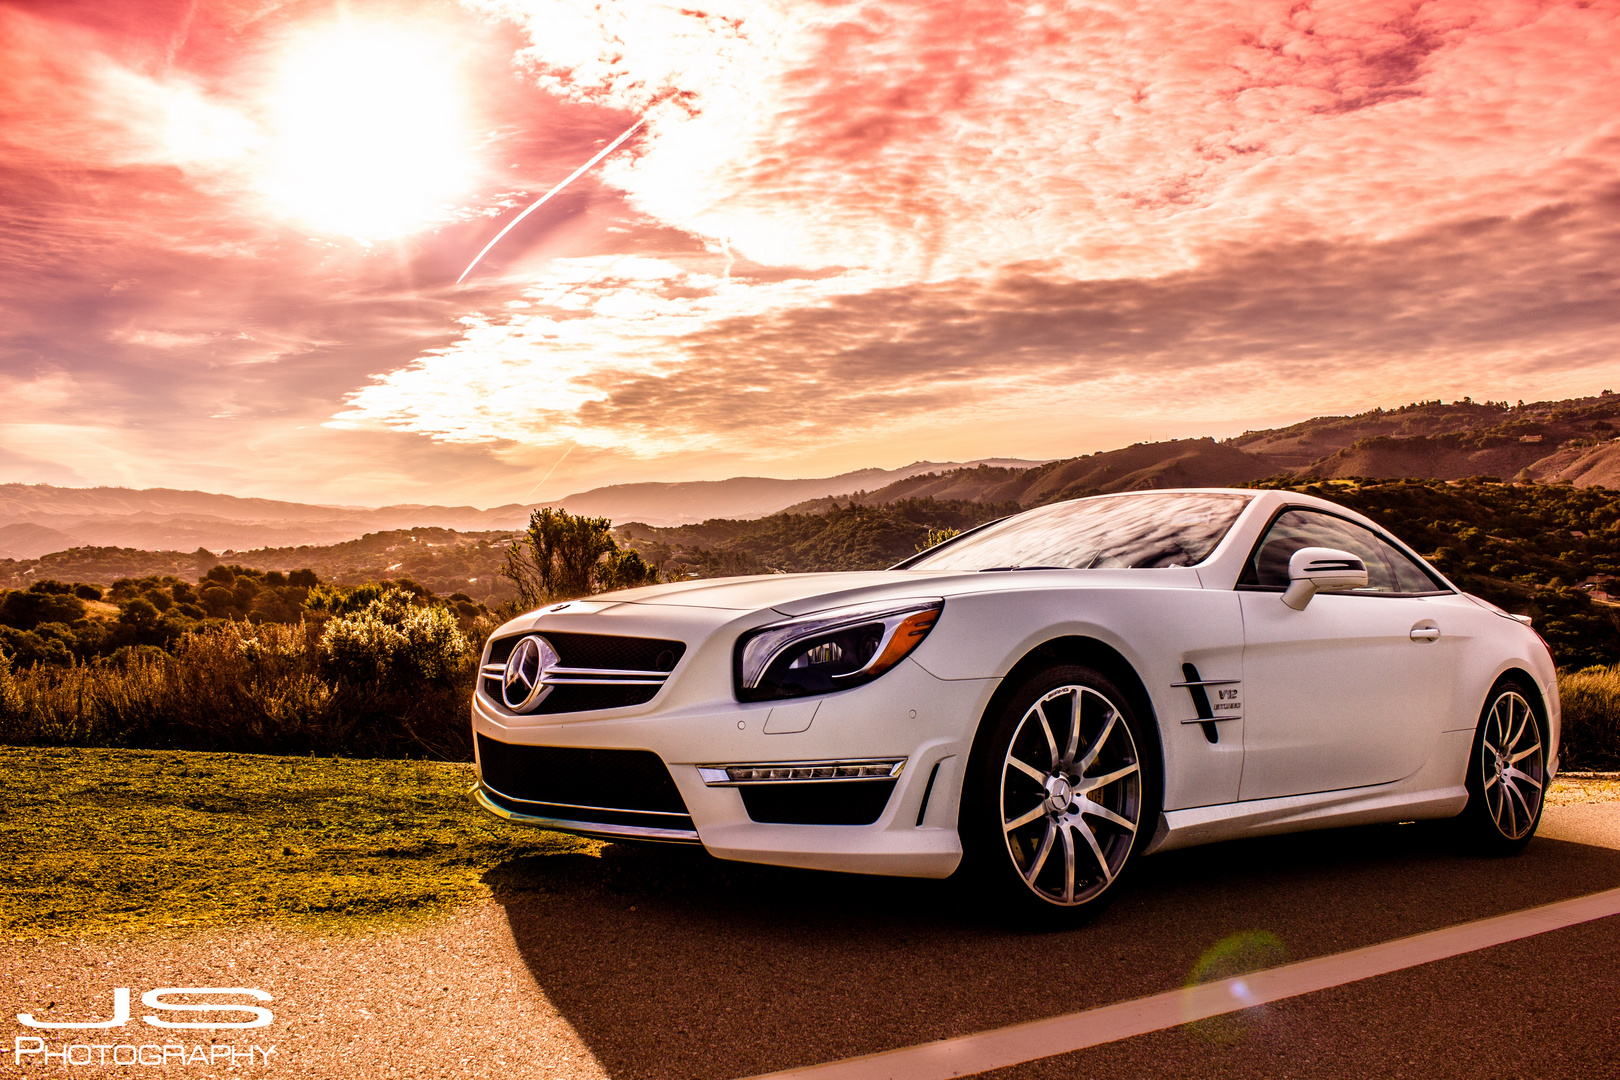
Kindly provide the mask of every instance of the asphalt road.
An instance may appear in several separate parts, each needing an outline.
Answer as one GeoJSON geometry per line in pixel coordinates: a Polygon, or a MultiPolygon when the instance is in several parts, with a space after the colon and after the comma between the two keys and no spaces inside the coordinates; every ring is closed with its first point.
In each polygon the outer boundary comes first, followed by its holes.
{"type": "MultiPolygon", "coordinates": [[[[944,884],[831,876],[735,866],[653,850],[615,850],[550,896],[505,896],[515,940],[539,986],[614,1078],[736,1077],[863,1054],[1099,1006],[1253,968],[1340,951],[1620,886],[1620,804],[1548,809],[1545,834],[1513,860],[1458,855],[1445,831],[1425,825],[1367,828],[1220,845],[1145,859],[1133,885],[1094,924],[1067,933],[1024,934],[984,921],[944,884]]],[[[1620,1076],[1620,923],[1619,919],[1582,926],[1231,1016],[1001,1071],[1019,1077],[1592,1077],[1620,1076]]]]}
{"type": "MultiPolygon", "coordinates": [[[[561,855],[492,871],[497,903],[413,931],[328,940],[261,928],[177,938],[0,946],[5,995],[27,1005],[47,993],[88,1003],[99,985],[257,985],[276,995],[277,1023],[261,1033],[281,1048],[268,1068],[71,1067],[69,1075],[179,1075],[704,1078],[745,1077],[1073,1012],[1260,967],[1332,953],[1620,886],[1620,803],[1548,807],[1542,833],[1521,856],[1500,861],[1457,854],[1445,832],[1428,826],[1375,827],[1220,845],[1145,859],[1129,889],[1091,926],[1062,934],[1017,932],[980,917],[949,884],[839,876],[721,863],[692,850],[608,846],[600,858],[561,855]]],[[[1620,1077],[1620,917],[1568,929],[1191,1025],[1002,1070],[995,1077],[1620,1077]]],[[[63,1067],[13,1069],[10,1024],[0,1074],[63,1075],[63,1067]]]]}

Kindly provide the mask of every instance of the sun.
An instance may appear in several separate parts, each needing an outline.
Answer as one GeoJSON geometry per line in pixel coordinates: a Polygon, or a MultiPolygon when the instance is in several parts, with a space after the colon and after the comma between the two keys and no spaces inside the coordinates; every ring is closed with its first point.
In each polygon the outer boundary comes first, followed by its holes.
{"type": "Polygon", "coordinates": [[[272,200],[311,229],[366,238],[383,238],[415,231],[445,218],[446,205],[465,189],[471,178],[473,152],[466,120],[466,92],[453,55],[441,40],[413,30],[388,25],[341,23],[304,38],[288,49],[270,93],[270,158],[262,181],[272,200]]]}

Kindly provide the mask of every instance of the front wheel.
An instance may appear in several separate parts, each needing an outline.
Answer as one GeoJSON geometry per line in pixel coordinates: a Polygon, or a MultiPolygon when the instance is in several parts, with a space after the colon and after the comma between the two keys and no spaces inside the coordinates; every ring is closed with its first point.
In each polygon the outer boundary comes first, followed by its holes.
{"type": "Polygon", "coordinates": [[[1075,923],[1091,916],[1110,898],[1141,844],[1141,829],[1155,820],[1156,793],[1147,757],[1153,745],[1125,695],[1106,676],[1086,667],[1067,665],[1044,670],[1027,681],[990,722],[994,724],[975,763],[973,788],[963,807],[964,872],[1003,910],[1010,910],[1023,921],[1075,923]]]}
{"type": "Polygon", "coordinates": [[[1460,821],[1467,837],[1480,849],[1492,854],[1513,854],[1527,845],[1539,824],[1547,779],[1545,726],[1533,703],[1540,698],[1511,678],[1496,684],[1484,708],[1472,750],[1467,777],[1469,800],[1460,821]]]}

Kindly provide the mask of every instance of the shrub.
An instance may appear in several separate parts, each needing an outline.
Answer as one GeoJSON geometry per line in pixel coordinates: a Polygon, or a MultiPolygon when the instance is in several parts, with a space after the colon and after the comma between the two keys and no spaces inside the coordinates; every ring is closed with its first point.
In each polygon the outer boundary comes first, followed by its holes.
{"type": "Polygon", "coordinates": [[[70,623],[85,616],[86,610],[85,602],[68,591],[63,593],[31,590],[7,592],[0,602],[0,623],[23,630],[31,630],[40,623],[47,622],[70,623]]]}
{"type": "Polygon", "coordinates": [[[1620,665],[1590,667],[1570,673],[1560,673],[1559,692],[1562,708],[1562,766],[1577,768],[1615,767],[1620,764],[1620,665]]]}
{"type": "Polygon", "coordinates": [[[330,678],[317,626],[233,623],[212,625],[176,640],[172,656],[153,646],[126,647],[104,660],[20,669],[0,661],[0,743],[383,757],[471,758],[470,728],[466,716],[478,659],[470,649],[461,654],[458,665],[436,682],[404,675],[370,682],[330,678]]]}
{"type": "Polygon", "coordinates": [[[638,552],[621,549],[610,533],[610,519],[570,514],[565,510],[543,507],[533,511],[525,536],[509,544],[504,565],[497,573],[515,583],[518,591],[517,606],[527,610],[548,602],[657,583],[658,570],[646,564],[638,552]]]}
{"type": "Polygon", "coordinates": [[[445,683],[461,665],[472,647],[448,610],[439,605],[418,606],[407,591],[394,588],[366,604],[362,609],[327,621],[320,640],[321,652],[331,675],[352,680],[409,679],[445,683]]]}

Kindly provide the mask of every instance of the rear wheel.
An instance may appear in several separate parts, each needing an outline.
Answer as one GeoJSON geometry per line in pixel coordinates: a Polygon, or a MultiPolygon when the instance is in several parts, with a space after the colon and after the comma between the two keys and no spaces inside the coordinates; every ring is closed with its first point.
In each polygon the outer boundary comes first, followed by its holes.
{"type": "Polygon", "coordinates": [[[1152,745],[1127,697],[1104,675],[1084,666],[1068,665],[1045,670],[1030,678],[999,712],[976,763],[974,787],[964,805],[965,872],[999,908],[1013,912],[1022,921],[1073,923],[1088,918],[1111,898],[1141,843],[1141,830],[1155,820],[1156,794],[1145,756],[1152,745]]]}
{"type": "Polygon", "coordinates": [[[1467,780],[1469,800],[1460,821],[1469,840],[1486,852],[1509,855],[1523,849],[1535,832],[1542,812],[1546,772],[1546,740],[1543,721],[1534,703],[1540,698],[1516,680],[1505,679],[1494,687],[1482,714],[1471,754],[1467,780]]]}

